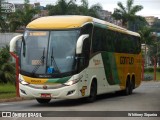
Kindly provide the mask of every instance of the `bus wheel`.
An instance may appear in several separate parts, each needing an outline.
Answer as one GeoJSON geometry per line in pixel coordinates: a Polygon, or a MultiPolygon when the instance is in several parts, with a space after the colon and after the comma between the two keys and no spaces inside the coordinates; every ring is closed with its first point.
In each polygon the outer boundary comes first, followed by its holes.
{"type": "Polygon", "coordinates": [[[129,95],[130,93],[130,88],[131,90],[130,85],[130,80],[127,80],[126,83],[126,87],[124,91],[123,90],[124,95],[129,95]]]}
{"type": "Polygon", "coordinates": [[[45,104],[50,102],[51,99],[48,99],[36,98],[37,102],[41,104],[45,104]]]}
{"type": "Polygon", "coordinates": [[[132,94],[133,90],[133,81],[131,81],[129,87],[129,94],[132,94]]]}
{"type": "Polygon", "coordinates": [[[94,102],[96,100],[97,92],[97,84],[96,80],[93,80],[91,84],[90,91],[90,95],[87,99],[88,102],[94,102]]]}

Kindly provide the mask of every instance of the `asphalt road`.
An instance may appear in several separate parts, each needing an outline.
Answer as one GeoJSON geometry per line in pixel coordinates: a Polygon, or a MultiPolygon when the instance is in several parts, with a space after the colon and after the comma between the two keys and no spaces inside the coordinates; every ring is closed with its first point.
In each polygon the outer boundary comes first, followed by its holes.
{"type": "MultiPolygon", "coordinates": [[[[84,99],[72,100],[52,100],[49,104],[43,105],[41,105],[34,100],[27,100],[15,102],[12,102],[0,103],[0,111],[21,111],[19,112],[26,111],[35,111],[33,112],[40,111],[69,111],[68,112],[64,114],[72,114],[72,112],[69,112],[70,111],[94,111],[92,112],[86,112],[87,118],[85,117],[79,117],[79,114],[76,118],[70,117],[72,118],[64,117],[59,117],[55,119],[68,120],[72,120],[70,119],[79,120],[83,119],[90,120],[92,116],[92,120],[95,120],[100,119],[97,117],[93,117],[94,116],[98,113],[102,114],[104,112],[95,112],[98,111],[115,111],[112,114],[116,116],[116,119],[117,120],[126,120],[124,119],[134,120],[135,118],[131,117],[124,117],[126,118],[118,117],[120,113],[116,111],[134,111],[132,115],[137,111],[148,111],[152,112],[153,111],[160,111],[160,82],[155,82],[151,81],[153,82],[142,82],[141,86],[133,91],[133,94],[128,96],[124,96],[113,93],[98,96],[97,100],[93,103],[88,103],[83,100],[84,99]]],[[[160,118],[160,117],[145,118],[141,117],[136,117],[136,120],[137,119],[144,120],[142,119],[149,120],[159,120],[160,118]]],[[[115,118],[115,117],[101,117],[99,118],[105,120],[109,118],[109,120],[111,120],[115,118]]],[[[10,118],[0,118],[0,120],[5,120],[12,119],[10,118]]],[[[12,118],[13,119],[19,120],[21,118],[12,118]]],[[[48,115],[54,114],[58,114],[56,113],[51,113],[48,115]]],[[[48,119],[52,119],[51,116],[50,118],[46,118],[48,119]]],[[[37,119],[35,118],[29,118],[32,119],[37,119]]],[[[77,114],[74,112],[73,113],[73,114],[77,114]]],[[[111,113],[107,113],[105,114],[109,114],[111,113]]],[[[59,113],[62,114],[61,112],[59,113]]]]}

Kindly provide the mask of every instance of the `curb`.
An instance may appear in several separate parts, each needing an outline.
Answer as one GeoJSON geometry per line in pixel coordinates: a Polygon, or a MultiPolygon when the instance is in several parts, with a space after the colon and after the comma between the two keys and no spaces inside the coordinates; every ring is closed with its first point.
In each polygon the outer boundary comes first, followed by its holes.
{"type": "Polygon", "coordinates": [[[27,99],[20,97],[16,97],[14,98],[4,99],[0,99],[0,103],[7,102],[14,102],[26,100],[30,100],[31,99],[27,99]]]}

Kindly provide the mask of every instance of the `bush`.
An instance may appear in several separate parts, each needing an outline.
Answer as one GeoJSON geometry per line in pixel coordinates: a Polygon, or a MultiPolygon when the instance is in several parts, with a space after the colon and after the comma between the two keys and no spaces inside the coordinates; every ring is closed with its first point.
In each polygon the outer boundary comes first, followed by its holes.
{"type": "MultiPolygon", "coordinates": [[[[144,72],[154,72],[154,67],[147,67],[149,68],[144,68],[144,72]]],[[[160,67],[157,67],[156,70],[158,72],[160,72],[160,67]]]]}
{"type": "Polygon", "coordinates": [[[10,62],[9,60],[11,57],[9,51],[9,46],[5,46],[7,47],[3,47],[0,51],[0,81],[1,83],[5,83],[9,82],[14,83],[15,79],[15,65],[10,62]]]}
{"type": "Polygon", "coordinates": [[[154,72],[154,68],[152,67],[147,67],[149,68],[144,68],[144,72],[154,72]]]}
{"type": "Polygon", "coordinates": [[[153,75],[145,74],[144,75],[144,81],[148,81],[153,80],[153,75]]]}
{"type": "Polygon", "coordinates": [[[156,71],[157,69],[157,72],[160,72],[160,67],[157,67],[156,71]]]}

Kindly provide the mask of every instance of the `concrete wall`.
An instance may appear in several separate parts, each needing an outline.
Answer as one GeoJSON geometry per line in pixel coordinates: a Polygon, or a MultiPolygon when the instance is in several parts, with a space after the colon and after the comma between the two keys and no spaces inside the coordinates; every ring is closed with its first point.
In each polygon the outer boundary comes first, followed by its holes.
{"type": "Polygon", "coordinates": [[[6,45],[9,45],[10,40],[15,36],[21,34],[19,33],[0,33],[0,48],[1,48],[6,45]]]}

